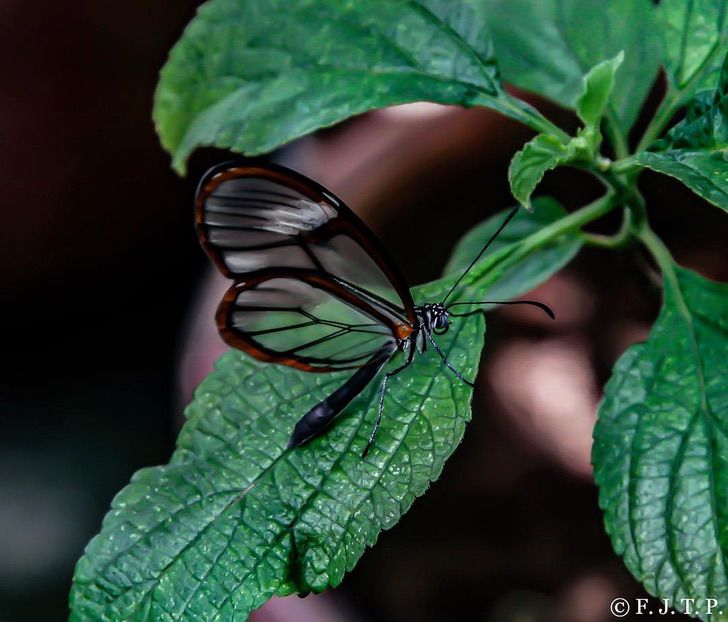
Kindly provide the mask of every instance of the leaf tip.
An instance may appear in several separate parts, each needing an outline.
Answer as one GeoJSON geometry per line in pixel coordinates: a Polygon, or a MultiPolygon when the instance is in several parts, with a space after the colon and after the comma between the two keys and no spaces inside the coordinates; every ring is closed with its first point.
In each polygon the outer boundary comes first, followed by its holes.
{"type": "Polygon", "coordinates": [[[171,166],[174,171],[181,177],[185,177],[187,173],[187,167],[186,158],[184,155],[174,154],[172,158],[171,166]]]}
{"type": "Polygon", "coordinates": [[[527,212],[532,213],[534,212],[534,208],[529,195],[526,199],[522,200],[519,199],[519,203],[527,212]]]}

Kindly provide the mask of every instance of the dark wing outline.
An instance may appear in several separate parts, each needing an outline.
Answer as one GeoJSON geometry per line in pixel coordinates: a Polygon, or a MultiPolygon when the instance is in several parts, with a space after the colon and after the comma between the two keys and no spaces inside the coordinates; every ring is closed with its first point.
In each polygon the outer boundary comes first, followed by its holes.
{"type": "Polygon", "coordinates": [[[301,236],[303,240],[313,243],[330,239],[339,234],[344,234],[359,244],[383,272],[402,301],[407,320],[415,330],[420,326],[412,297],[404,277],[379,240],[360,218],[342,201],[323,186],[301,174],[281,166],[272,164],[249,166],[234,162],[226,162],[210,169],[203,177],[198,186],[195,204],[195,224],[201,244],[223,275],[240,282],[250,275],[233,273],[228,269],[218,251],[209,241],[207,227],[204,223],[204,208],[206,199],[220,183],[233,178],[258,176],[292,188],[316,202],[325,202],[336,210],[338,215],[307,235],[301,236]]]}
{"type": "MultiPolygon", "coordinates": [[[[340,279],[330,278],[326,275],[317,271],[297,268],[269,268],[245,274],[244,280],[235,282],[225,293],[216,313],[216,323],[221,336],[228,345],[241,350],[253,357],[264,362],[274,362],[309,372],[329,372],[360,368],[364,366],[376,363],[379,359],[375,357],[364,363],[345,365],[331,365],[331,360],[326,358],[298,356],[294,355],[288,356],[270,349],[255,341],[251,334],[231,328],[231,314],[241,308],[236,306],[236,300],[241,292],[252,289],[269,280],[280,278],[296,279],[318,289],[325,291],[349,306],[361,311],[387,327],[391,331],[393,340],[409,337],[413,330],[408,324],[394,322],[391,317],[377,307],[376,303],[370,304],[358,288],[340,279]]],[[[357,356],[356,360],[370,356],[370,354],[357,356]]]]}

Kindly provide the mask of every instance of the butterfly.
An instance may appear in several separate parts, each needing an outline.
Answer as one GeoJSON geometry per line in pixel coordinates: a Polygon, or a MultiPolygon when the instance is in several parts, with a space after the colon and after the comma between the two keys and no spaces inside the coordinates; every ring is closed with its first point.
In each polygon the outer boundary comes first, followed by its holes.
{"type": "Polygon", "coordinates": [[[366,388],[398,352],[405,356],[400,365],[382,375],[376,419],[362,457],[368,454],[381,421],[388,382],[431,345],[447,368],[464,383],[473,386],[449,361],[433,337],[448,332],[451,317],[462,317],[482,312],[483,303],[536,305],[554,319],[552,309],[537,301],[491,301],[446,303],[452,293],[517,211],[511,211],[441,301],[416,305],[405,279],[377,237],[346,204],[323,186],[295,171],[272,164],[249,166],[228,162],[210,169],[201,179],[195,199],[195,222],[201,245],[223,275],[233,281],[218,307],[215,320],[223,341],[260,361],[285,365],[305,372],[322,373],[354,369],[349,380],[297,420],[287,447],[296,447],[321,434],[339,413],[366,388]],[[456,314],[454,306],[477,305],[477,309],[456,314]]]}

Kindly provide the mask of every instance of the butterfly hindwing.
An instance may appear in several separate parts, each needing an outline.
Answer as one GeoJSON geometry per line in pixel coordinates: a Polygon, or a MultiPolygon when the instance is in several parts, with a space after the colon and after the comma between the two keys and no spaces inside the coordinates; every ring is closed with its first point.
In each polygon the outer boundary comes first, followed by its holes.
{"type": "Polygon", "coordinates": [[[217,317],[218,328],[226,342],[260,359],[284,364],[308,371],[326,371],[355,368],[365,364],[380,349],[395,342],[393,335],[400,321],[386,307],[371,304],[357,293],[323,274],[304,269],[269,269],[251,275],[228,290],[218,310],[217,317]]]}

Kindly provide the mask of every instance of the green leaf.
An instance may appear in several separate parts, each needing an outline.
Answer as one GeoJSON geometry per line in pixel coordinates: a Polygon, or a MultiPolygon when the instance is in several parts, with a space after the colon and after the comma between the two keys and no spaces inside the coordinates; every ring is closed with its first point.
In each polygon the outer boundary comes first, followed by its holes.
{"type": "MultiPolygon", "coordinates": [[[[140,470],[113,502],[100,535],[93,539],[76,569],[72,599],[72,622],[99,621],[245,620],[248,613],[276,594],[317,592],[338,584],[383,529],[391,528],[440,473],[444,463],[460,442],[470,411],[471,390],[444,368],[434,351],[418,356],[408,370],[390,380],[380,431],[368,459],[360,459],[375,417],[379,383],[375,381],[336,421],[326,434],[297,450],[284,450],[293,425],[302,414],[340,385],[349,374],[307,374],[279,366],[262,364],[232,350],[221,358],[215,371],[201,384],[187,412],[188,417],[169,465],[140,470]]],[[[457,320],[439,342],[453,364],[469,378],[475,377],[483,340],[482,317],[457,320]]],[[[419,301],[435,301],[442,291],[424,287],[414,291],[419,301]]]]}
{"type": "Polygon", "coordinates": [[[591,67],[624,51],[624,64],[615,78],[614,96],[607,113],[625,135],[634,122],[656,76],[660,64],[661,50],[653,3],[648,0],[541,0],[483,0],[483,10],[492,34],[497,56],[504,80],[522,88],[545,96],[566,107],[573,108],[583,88],[582,78],[591,67]]]}
{"type": "Polygon", "coordinates": [[[678,179],[694,192],[711,203],[723,209],[728,211],[728,155],[725,149],[715,151],[680,149],[663,152],[641,152],[635,156],[635,162],[642,166],[678,179]]]}
{"type": "MultiPolygon", "coordinates": [[[[683,610],[682,598],[696,598],[696,609],[705,613],[705,599],[712,596],[725,610],[728,602],[728,402],[725,383],[728,375],[728,285],[711,282],[690,271],[677,268],[677,279],[666,278],[663,308],[646,343],[631,347],[620,359],[607,386],[594,434],[593,463],[607,530],[617,553],[623,556],[628,568],[650,593],[671,600],[675,608],[683,610]]],[[[728,610],[722,618],[714,614],[713,619],[728,619],[728,610]]]]}
{"type": "Polygon", "coordinates": [[[685,117],[671,129],[664,138],[654,143],[649,149],[653,150],[667,150],[674,148],[715,147],[714,120],[714,103],[715,95],[714,91],[701,91],[689,103],[685,111],[685,117]]]}
{"type": "MultiPolygon", "coordinates": [[[[323,436],[292,452],[284,451],[292,426],[305,411],[339,386],[349,374],[307,374],[279,366],[261,364],[234,350],[221,357],[214,371],[197,390],[169,465],[140,470],[113,502],[100,534],[92,540],[75,570],[71,622],[220,620],[239,621],[273,595],[319,591],[338,584],[383,529],[390,528],[440,473],[445,461],[459,443],[470,414],[471,390],[453,376],[430,351],[417,357],[413,365],[389,382],[382,425],[374,448],[365,461],[360,458],[376,413],[377,381],[352,403],[323,436]]],[[[553,199],[538,199],[533,214],[518,214],[484,259],[475,266],[468,293],[482,297],[486,291],[510,298],[536,285],[568,261],[580,247],[576,232],[554,233],[537,245],[529,245],[542,229],[555,226],[566,213],[553,199]]],[[[452,363],[468,377],[475,376],[483,341],[482,317],[454,318],[450,332],[437,340],[452,363]]],[[[447,270],[458,273],[476,255],[485,237],[502,222],[502,213],[472,230],[458,246],[447,270]]],[[[412,290],[417,302],[439,301],[458,276],[452,275],[412,290]]]]}
{"type": "Polygon", "coordinates": [[[715,88],[722,60],[728,40],[728,0],[662,0],[659,5],[658,12],[662,26],[664,45],[664,62],[671,85],[678,90],[683,90],[697,78],[698,82],[693,88],[715,88]]]}
{"type": "Polygon", "coordinates": [[[728,54],[724,62],[719,82],[714,93],[700,92],[688,107],[685,118],[672,129],[663,140],[657,142],[653,147],[656,151],[640,152],[634,156],[634,162],[639,165],[679,179],[693,191],[711,203],[728,211],[728,54]]]}
{"type": "Polygon", "coordinates": [[[597,151],[601,141],[600,122],[607,109],[617,70],[623,61],[625,55],[621,52],[612,59],[600,63],[591,68],[582,79],[582,91],[575,104],[577,113],[585,125],[577,135],[566,143],[548,134],[539,134],[514,155],[509,167],[508,176],[513,196],[527,209],[531,210],[530,199],[531,195],[547,171],[577,160],[590,161],[597,151]]]}
{"type": "Polygon", "coordinates": [[[254,155],[267,152],[305,134],[374,108],[422,100],[462,105],[491,104],[508,114],[510,101],[501,89],[487,33],[476,18],[468,2],[452,2],[448,0],[373,0],[366,2],[326,2],[322,0],[211,0],[202,6],[173,49],[163,70],[155,98],[154,119],[163,145],[173,156],[174,166],[182,172],[187,156],[199,145],[213,145],[254,155]]]}
{"type": "Polygon", "coordinates": [[[703,91],[697,94],[688,104],[684,119],[669,131],[665,138],[655,143],[651,149],[656,151],[674,148],[700,148],[708,150],[716,150],[728,147],[728,53],[724,59],[718,83],[713,90],[703,91]]]}
{"type": "MultiPolygon", "coordinates": [[[[574,230],[563,234],[545,245],[504,271],[490,271],[491,277],[496,274],[498,279],[489,286],[482,281],[478,283],[478,289],[484,292],[486,298],[497,300],[510,300],[534,288],[564,267],[580,250],[582,243],[579,233],[574,230]]],[[[519,245],[522,240],[567,215],[566,211],[557,201],[549,197],[539,197],[533,201],[533,213],[520,211],[490,246],[488,258],[497,257],[503,251],[508,252],[519,245]]],[[[504,210],[471,229],[458,243],[452,256],[445,269],[445,274],[458,275],[467,267],[483,246],[503,222],[509,210],[504,210]]]]}
{"type": "Polygon", "coordinates": [[[509,166],[508,177],[512,194],[527,210],[531,209],[530,197],[546,172],[574,159],[577,153],[576,145],[586,146],[586,142],[583,138],[578,144],[579,138],[574,139],[565,145],[555,137],[545,134],[539,134],[525,145],[521,150],[514,155],[509,166]]]}
{"type": "Polygon", "coordinates": [[[584,135],[587,136],[593,151],[598,147],[600,140],[600,123],[605,113],[613,89],[616,73],[624,59],[624,52],[620,53],[612,59],[601,62],[590,69],[583,79],[583,90],[576,103],[576,112],[584,124],[584,135]]]}

